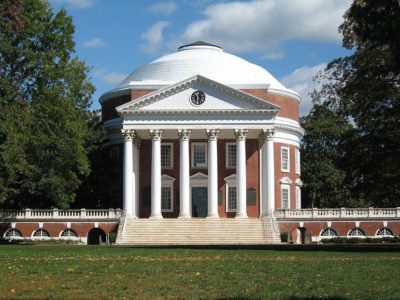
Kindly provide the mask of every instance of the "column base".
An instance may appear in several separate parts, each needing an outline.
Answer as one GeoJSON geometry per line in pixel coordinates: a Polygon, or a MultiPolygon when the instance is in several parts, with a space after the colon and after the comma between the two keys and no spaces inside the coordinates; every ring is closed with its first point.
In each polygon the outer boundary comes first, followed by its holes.
{"type": "Polygon", "coordinates": [[[188,214],[180,214],[178,217],[178,219],[190,219],[191,217],[191,215],[187,213],[188,214]]]}
{"type": "Polygon", "coordinates": [[[244,219],[248,218],[247,214],[245,213],[243,214],[236,214],[235,218],[238,219],[244,219]]]}
{"type": "Polygon", "coordinates": [[[163,219],[163,216],[160,214],[156,214],[158,215],[151,215],[149,218],[149,219],[154,220],[158,220],[163,219]]]}

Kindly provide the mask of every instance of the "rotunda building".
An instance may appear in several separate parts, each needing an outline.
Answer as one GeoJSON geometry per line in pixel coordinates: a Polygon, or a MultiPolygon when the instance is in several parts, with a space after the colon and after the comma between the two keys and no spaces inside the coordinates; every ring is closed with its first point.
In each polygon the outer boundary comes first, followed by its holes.
{"type": "Polygon", "coordinates": [[[203,42],[197,42],[180,47],[177,52],[166,55],[132,72],[119,86],[100,97],[104,127],[108,130],[104,141],[105,149],[111,157],[110,171],[116,169],[110,192],[127,213],[133,217],[157,219],[166,218],[257,218],[277,209],[301,208],[300,151],[300,141],[304,132],[299,123],[299,110],[300,96],[295,92],[286,88],[265,69],[224,51],[221,47],[203,42]]]}

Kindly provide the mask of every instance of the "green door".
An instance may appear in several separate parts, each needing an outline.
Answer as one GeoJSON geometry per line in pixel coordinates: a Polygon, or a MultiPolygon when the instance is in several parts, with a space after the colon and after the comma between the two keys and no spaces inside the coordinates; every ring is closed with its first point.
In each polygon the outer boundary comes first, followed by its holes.
{"type": "Polygon", "coordinates": [[[208,210],[208,206],[207,202],[208,192],[207,187],[192,187],[192,216],[195,217],[207,217],[208,210]]]}

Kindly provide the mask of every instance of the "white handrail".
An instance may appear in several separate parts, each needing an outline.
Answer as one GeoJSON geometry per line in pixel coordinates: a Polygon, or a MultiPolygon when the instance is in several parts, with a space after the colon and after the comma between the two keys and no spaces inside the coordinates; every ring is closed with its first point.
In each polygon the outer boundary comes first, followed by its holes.
{"type": "Polygon", "coordinates": [[[74,220],[78,219],[85,220],[105,220],[116,221],[120,218],[122,211],[121,209],[71,209],[67,210],[51,209],[28,209],[16,210],[0,210],[0,220],[41,220],[45,219],[64,220],[74,220]]]}
{"type": "Polygon", "coordinates": [[[380,218],[400,218],[400,207],[394,208],[371,208],[328,208],[320,209],[316,208],[310,209],[277,209],[275,212],[275,216],[280,219],[329,219],[364,218],[368,219],[369,218],[373,219],[380,218]]]}

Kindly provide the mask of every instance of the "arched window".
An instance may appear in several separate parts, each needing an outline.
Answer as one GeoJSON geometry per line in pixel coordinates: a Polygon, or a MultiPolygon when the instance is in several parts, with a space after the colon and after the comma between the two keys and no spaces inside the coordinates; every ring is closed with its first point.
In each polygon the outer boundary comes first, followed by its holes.
{"type": "Polygon", "coordinates": [[[365,237],[366,235],[364,231],[364,230],[359,227],[354,227],[356,228],[351,229],[348,234],[349,237],[365,237]]]}
{"type": "Polygon", "coordinates": [[[72,229],[68,228],[61,232],[61,237],[66,238],[73,238],[78,237],[77,233],[72,229]]]}
{"type": "Polygon", "coordinates": [[[376,236],[385,237],[393,237],[394,235],[393,231],[387,227],[382,227],[384,228],[381,228],[377,231],[376,236]]]}
{"type": "Polygon", "coordinates": [[[33,237],[44,238],[50,237],[50,235],[48,231],[44,229],[38,229],[33,233],[33,237]]]}
{"type": "Polygon", "coordinates": [[[12,228],[8,229],[4,234],[4,237],[9,239],[22,238],[22,234],[18,229],[14,228],[12,228]]]}
{"type": "Polygon", "coordinates": [[[321,237],[326,238],[338,237],[338,234],[335,229],[334,229],[330,227],[323,229],[320,234],[321,237]]]}

